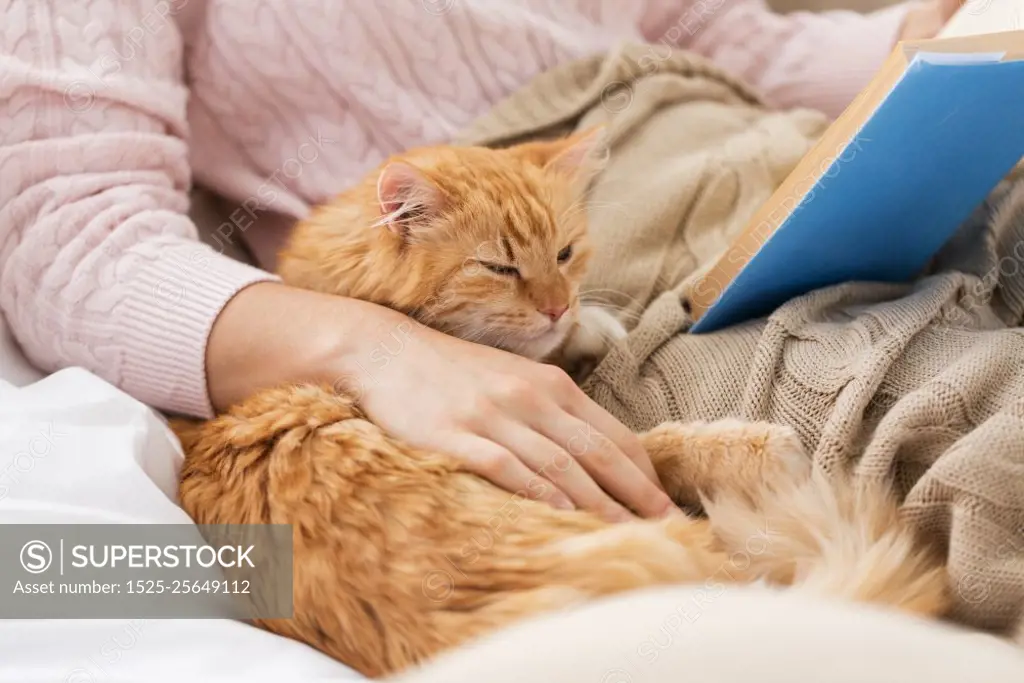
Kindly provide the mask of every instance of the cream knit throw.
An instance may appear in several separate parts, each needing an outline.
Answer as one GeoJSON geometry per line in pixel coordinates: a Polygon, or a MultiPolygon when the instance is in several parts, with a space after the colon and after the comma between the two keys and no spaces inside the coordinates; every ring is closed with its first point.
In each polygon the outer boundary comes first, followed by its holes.
{"type": "Polygon", "coordinates": [[[1024,317],[1024,185],[1004,184],[935,261],[931,275],[911,285],[851,283],[814,292],[787,303],[766,319],[710,335],[686,335],[685,280],[718,255],[825,128],[825,119],[810,111],[773,113],[760,106],[757,95],[695,56],[658,47],[636,45],[549,71],[499,105],[460,137],[461,143],[500,146],[531,138],[553,136],[604,121],[613,140],[609,167],[593,188],[590,216],[598,253],[585,287],[586,297],[625,309],[624,318],[636,325],[627,341],[607,357],[583,386],[593,398],[637,431],[667,420],[713,419],[729,416],[782,422],[796,427],[819,467],[831,473],[851,465],[859,478],[890,478],[904,500],[903,511],[947,555],[958,621],[1005,632],[1020,628],[1024,606],[1024,334],[1018,327],[1024,317]]]}

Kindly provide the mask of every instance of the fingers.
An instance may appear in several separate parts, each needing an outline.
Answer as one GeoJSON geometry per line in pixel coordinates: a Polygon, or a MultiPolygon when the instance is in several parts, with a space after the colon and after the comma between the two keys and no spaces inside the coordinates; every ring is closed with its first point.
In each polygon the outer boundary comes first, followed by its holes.
{"type": "Polygon", "coordinates": [[[554,484],[538,474],[520,460],[506,447],[487,438],[467,434],[456,440],[453,446],[447,450],[462,461],[470,471],[488,480],[497,486],[514,494],[545,502],[559,509],[573,509],[572,503],[554,484]]]}
{"type": "Polygon", "coordinates": [[[566,443],[568,452],[601,488],[617,500],[645,518],[660,517],[675,511],[675,505],[664,491],[658,486],[619,448],[593,425],[563,413],[557,420],[548,420],[539,429],[557,443],[566,443]]]}
{"type": "Polygon", "coordinates": [[[649,457],[637,436],[618,420],[591,399],[563,372],[555,368],[550,368],[552,375],[550,382],[555,389],[551,394],[552,398],[566,411],[594,428],[572,437],[572,442],[566,448],[590,448],[583,442],[589,431],[601,434],[623,453],[660,489],[660,482],[649,457]]]}
{"type": "Polygon", "coordinates": [[[591,511],[615,522],[633,518],[629,510],[645,517],[660,517],[678,510],[659,484],[650,460],[636,436],[582,393],[565,373],[553,367],[531,365],[527,374],[505,376],[493,385],[486,400],[474,402],[461,424],[468,438],[464,438],[458,455],[476,472],[502,488],[557,505],[565,495],[578,507],[591,511]]]}
{"type": "MultiPolygon", "coordinates": [[[[576,507],[591,511],[610,521],[627,521],[635,518],[633,514],[605,492],[575,458],[544,435],[525,425],[509,421],[499,423],[487,435],[517,455],[526,467],[553,484],[576,507]]],[[[572,420],[571,416],[563,413],[561,419],[572,420]]]]}
{"type": "Polygon", "coordinates": [[[594,430],[608,439],[630,459],[652,483],[661,489],[661,484],[650,458],[640,441],[639,437],[588,397],[580,391],[581,399],[571,412],[586,424],[593,426],[594,430]]]}
{"type": "Polygon", "coordinates": [[[550,378],[557,389],[553,395],[564,411],[541,411],[541,415],[558,415],[566,411],[575,417],[574,433],[566,435],[566,420],[550,421],[540,429],[557,443],[566,443],[565,448],[606,491],[644,517],[660,517],[678,510],[662,487],[649,457],[636,435],[588,397],[562,372],[568,384],[555,377],[550,378]]]}

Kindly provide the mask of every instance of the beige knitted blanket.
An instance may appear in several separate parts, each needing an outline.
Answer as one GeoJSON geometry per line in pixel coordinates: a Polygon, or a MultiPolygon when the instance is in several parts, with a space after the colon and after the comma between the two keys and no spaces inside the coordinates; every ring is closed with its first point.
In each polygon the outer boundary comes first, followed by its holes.
{"type": "Polygon", "coordinates": [[[713,334],[689,336],[685,297],[687,278],[716,257],[823,131],[825,119],[810,111],[773,113],[760,106],[758,95],[695,56],[654,46],[626,46],[616,52],[564,65],[543,75],[499,105],[462,135],[460,143],[500,146],[530,138],[553,136],[601,122],[608,124],[612,145],[610,165],[592,189],[591,222],[598,253],[584,288],[585,298],[620,308],[633,329],[627,341],[612,352],[585,382],[585,391],[631,427],[640,431],[666,420],[714,419],[729,416],[783,422],[796,428],[820,467],[830,473],[850,465],[859,478],[891,478],[904,501],[902,510],[945,552],[956,597],[956,619],[974,626],[1006,632],[1020,627],[1024,610],[1024,332],[1020,328],[1024,310],[1024,183],[1014,190],[1008,181],[937,257],[931,275],[911,285],[852,283],[821,290],[788,302],[767,319],[713,334]]]}

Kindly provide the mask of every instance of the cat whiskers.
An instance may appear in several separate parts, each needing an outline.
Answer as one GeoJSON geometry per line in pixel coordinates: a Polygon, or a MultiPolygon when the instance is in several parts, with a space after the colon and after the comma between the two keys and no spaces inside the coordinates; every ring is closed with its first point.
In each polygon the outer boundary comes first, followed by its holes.
{"type": "Polygon", "coordinates": [[[498,345],[497,342],[506,340],[513,333],[507,332],[503,333],[485,323],[481,323],[474,321],[459,321],[454,323],[450,323],[445,326],[447,333],[465,340],[476,343],[485,343],[488,345],[498,345]]]}
{"type": "Polygon", "coordinates": [[[643,308],[636,299],[621,292],[609,289],[595,289],[579,293],[580,305],[600,308],[608,312],[617,318],[634,322],[640,319],[639,310],[643,308]],[[618,298],[628,300],[628,304],[624,306],[607,297],[598,296],[597,292],[609,292],[618,298]]]}
{"type": "Polygon", "coordinates": [[[583,198],[576,201],[564,210],[559,219],[559,223],[564,223],[570,218],[581,212],[588,212],[593,209],[611,209],[623,214],[627,214],[627,207],[620,203],[606,202],[598,201],[587,198],[583,198]]]}
{"type": "Polygon", "coordinates": [[[612,305],[590,302],[586,304],[589,307],[602,309],[621,322],[626,323],[634,323],[638,322],[641,316],[639,313],[622,309],[612,305]]]}

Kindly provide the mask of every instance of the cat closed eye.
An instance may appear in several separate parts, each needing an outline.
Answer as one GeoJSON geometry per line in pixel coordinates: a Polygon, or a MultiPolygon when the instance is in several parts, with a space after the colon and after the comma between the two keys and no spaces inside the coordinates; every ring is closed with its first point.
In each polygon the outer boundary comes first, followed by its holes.
{"type": "Polygon", "coordinates": [[[564,263],[570,259],[572,255],[573,251],[572,245],[570,244],[563,248],[557,255],[557,259],[558,263],[564,263]]]}
{"type": "Polygon", "coordinates": [[[515,267],[485,262],[481,262],[479,263],[495,274],[512,277],[518,277],[519,273],[518,269],[515,267]]]}

